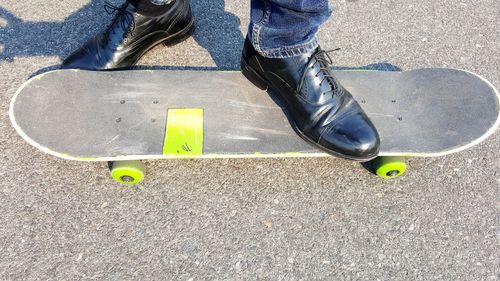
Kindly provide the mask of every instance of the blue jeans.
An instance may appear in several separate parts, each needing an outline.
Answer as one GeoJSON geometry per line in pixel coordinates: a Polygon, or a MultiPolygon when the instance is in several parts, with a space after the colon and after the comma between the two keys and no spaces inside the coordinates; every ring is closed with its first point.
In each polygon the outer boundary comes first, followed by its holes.
{"type": "Polygon", "coordinates": [[[248,36],[254,47],[258,52],[264,56],[272,58],[284,58],[301,55],[309,52],[317,48],[319,44],[316,36],[319,26],[325,22],[330,16],[333,10],[332,6],[328,2],[328,0],[251,0],[251,15],[248,36]]]}

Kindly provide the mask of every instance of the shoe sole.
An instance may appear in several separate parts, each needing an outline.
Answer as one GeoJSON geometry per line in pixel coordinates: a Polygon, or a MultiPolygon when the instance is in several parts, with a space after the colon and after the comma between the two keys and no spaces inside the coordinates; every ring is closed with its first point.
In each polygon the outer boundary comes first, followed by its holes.
{"type": "MultiPolygon", "coordinates": [[[[362,158],[354,157],[347,155],[331,150],[324,148],[308,137],[301,131],[295,122],[292,118],[288,118],[294,131],[304,140],[308,143],[319,149],[328,153],[334,156],[346,159],[360,162],[364,162],[372,160],[377,157],[379,151],[373,156],[366,158],[362,158]]],[[[280,92],[269,82],[259,74],[242,58],[241,61],[241,70],[244,76],[251,82],[260,89],[265,91],[269,89],[273,90],[273,91],[278,93],[280,92]]],[[[288,104],[284,98],[282,98],[280,94],[278,94],[279,99],[286,104],[288,104]]],[[[290,112],[287,108],[283,108],[289,116],[291,116],[290,112]]]]}

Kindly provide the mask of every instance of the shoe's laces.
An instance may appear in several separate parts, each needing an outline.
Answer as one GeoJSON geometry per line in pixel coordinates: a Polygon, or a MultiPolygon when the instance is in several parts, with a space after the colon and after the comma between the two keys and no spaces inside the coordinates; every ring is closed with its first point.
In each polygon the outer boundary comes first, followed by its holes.
{"type": "Polygon", "coordinates": [[[338,48],[330,50],[321,50],[317,52],[309,62],[304,71],[298,87],[298,93],[302,88],[306,77],[308,72],[308,68],[313,69],[318,62],[320,66],[319,71],[315,74],[316,78],[320,72],[323,72],[323,78],[320,82],[320,86],[326,79],[330,84],[332,89],[325,92],[322,92],[322,94],[330,93],[331,92],[334,96],[337,91],[338,87],[334,77],[332,75],[329,68],[333,62],[332,58],[330,57],[330,53],[341,50],[338,48]]]}
{"type": "Polygon", "coordinates": [[[122,29],[127,30],[128,26],[128,22],[132,24],[130,31],[131,32],[135,29],[136,25],[135,24],[134,15],[129,11],[127,11],[127,5],[125,4],[120,7],[114,5],[106,1],[105,2],[104,9],[109,15],[116,13],[116,14],[113,20],[110,25],[110,26],[115,24],[119,21],[121,25],[122,29]],[[121,20],[122,16],[125,20],[121,20]]]}

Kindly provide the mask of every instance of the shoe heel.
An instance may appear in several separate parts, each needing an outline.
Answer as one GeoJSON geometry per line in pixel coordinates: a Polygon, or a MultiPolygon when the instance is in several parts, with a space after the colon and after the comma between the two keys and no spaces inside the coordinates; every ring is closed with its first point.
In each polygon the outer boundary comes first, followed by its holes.
{"type": "Polygon", "coordinates": [[[241,70],[244,76],[251,82],[256,86],[262,90],[267,90],[268,88],[267,82],[251,67],[247,64],[243,58],[241,60],[241,70]]]}

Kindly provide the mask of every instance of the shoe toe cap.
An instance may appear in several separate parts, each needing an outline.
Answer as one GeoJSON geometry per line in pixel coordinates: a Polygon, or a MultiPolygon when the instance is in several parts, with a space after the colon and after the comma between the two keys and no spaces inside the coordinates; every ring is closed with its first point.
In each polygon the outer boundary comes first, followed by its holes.
{"type": "Polygon", "coordinates": [[[365,114],[358,113],[349,116],[332,124],[324,131],[319,140],[319,145],[335,152],[343,155],[348,158],[355,160],[367,160],[376,157],[378,153],[380,144],[380,138],[374,126],[365,114]]]}

